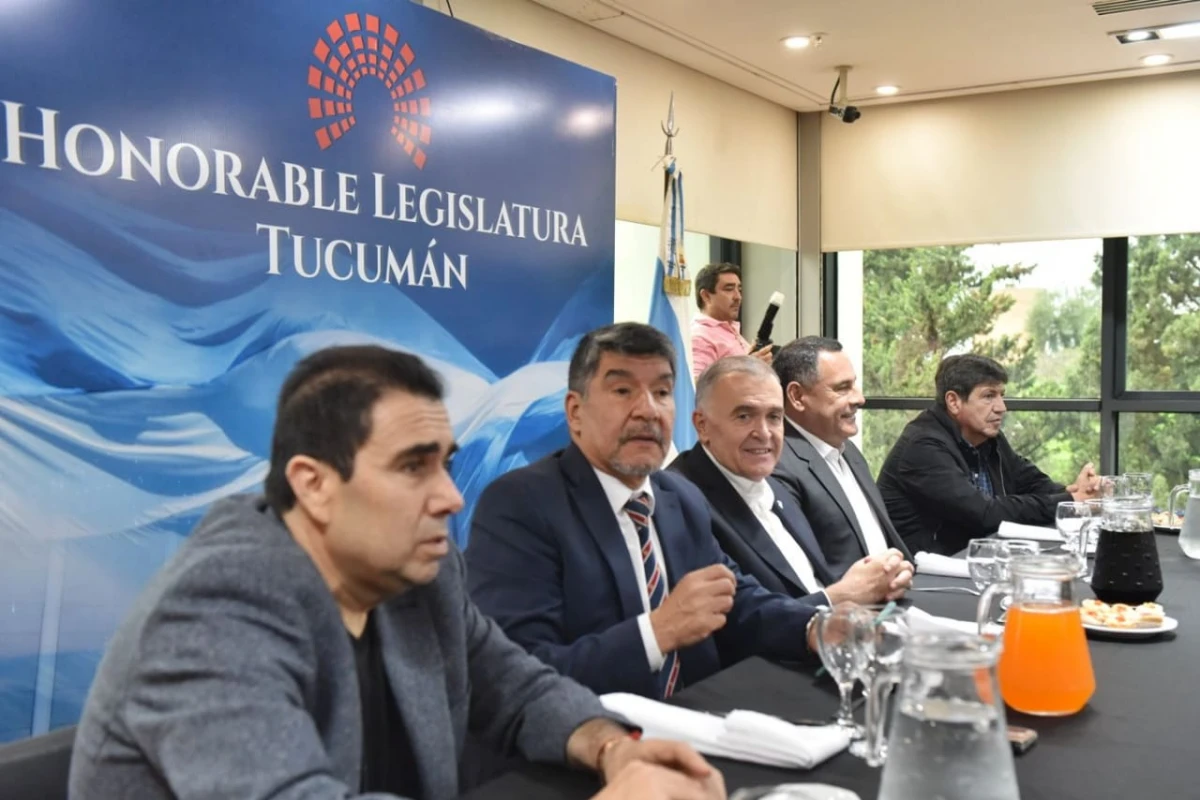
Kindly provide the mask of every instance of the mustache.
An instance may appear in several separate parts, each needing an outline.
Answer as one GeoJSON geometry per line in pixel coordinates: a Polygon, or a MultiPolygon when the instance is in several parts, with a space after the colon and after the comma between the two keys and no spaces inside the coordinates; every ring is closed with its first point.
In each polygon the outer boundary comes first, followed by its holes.
{"type": "Polygon", "coordinates": [[[651,427],[636,429],[623,432],[618,442],[620,446],[636,438],[646,438],[653,439],[660,447],[664,446],[664,437],[661,430],[651,427]]]}

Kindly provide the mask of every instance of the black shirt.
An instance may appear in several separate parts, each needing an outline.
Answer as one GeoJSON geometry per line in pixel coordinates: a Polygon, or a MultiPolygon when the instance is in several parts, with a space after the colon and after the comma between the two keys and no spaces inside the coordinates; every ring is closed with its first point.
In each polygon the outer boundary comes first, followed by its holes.
{"type": "Polygon", "coordinates": [[[389,793],[416,800],[421,798],[421,787],[410,739],[387,678],[373,611],[360,637],[350,637],[355,654],[363,723],[363,742],[360,793],[374,792],[389,793]]]}

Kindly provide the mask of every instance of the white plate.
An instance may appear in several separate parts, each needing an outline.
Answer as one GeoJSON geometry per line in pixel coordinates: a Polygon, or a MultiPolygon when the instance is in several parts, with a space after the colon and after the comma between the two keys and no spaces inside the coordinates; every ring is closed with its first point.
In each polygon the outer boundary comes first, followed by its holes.
{"type": "Polygon", "coordinates": [[[1109,637],[1135,639],[1151,637],[1176,630],[1178,626],[1178,620],[1167,615],[1160,626],[1149,628],[1145,627],[1135,628],[1117,628],[1097,625],[1086,622],[1082,626],[1087,630],[1099,633],[1109,637]]]}

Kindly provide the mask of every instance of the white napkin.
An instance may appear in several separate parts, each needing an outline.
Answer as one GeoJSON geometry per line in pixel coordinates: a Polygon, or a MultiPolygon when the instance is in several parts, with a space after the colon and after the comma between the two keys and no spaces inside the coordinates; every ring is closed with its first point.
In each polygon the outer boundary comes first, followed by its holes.
{"type": "Polygon", "coordinates": [[[969,578],[970,574],[966,560],[923,551],[919,551],[915,556],[917,571],[921,574],[960,578],[969,578]]]}
{"type": "Polygon", "coordinates": [[[702,754],[779,767],[810,769],[849,746],[849,733],[834,725],[819,727],[795,726],[771,715],[735,709],[725,717],[681,708],[628,693],[610,693],[599,698],[605,707],[643,729],[643,739],[669,739],[687,742],[702,754]]]}
{"type": "Polygon", "coordinates": [[[1063,540],[1056,528],[1022,524],[1006,521],[1002,521],[997,532],[998,536],[1002,538],[1016,538],[1050,542],[1062,542],[1063,540]]]}
{"type": "MultiPolygon", "coordinates": [[[[973,621],[958,620],[951,618],[932,615],[916,607],[912,607],[906,610],[904,617],[910,633],[938,633],[948,631],[952,631],[974,635],[979,633],[977,624],[973,621]]],[[[985,627],[985,634],[999,635],[1003,633],[1003,626],[995,623],[988,623],[985,627]]]]}

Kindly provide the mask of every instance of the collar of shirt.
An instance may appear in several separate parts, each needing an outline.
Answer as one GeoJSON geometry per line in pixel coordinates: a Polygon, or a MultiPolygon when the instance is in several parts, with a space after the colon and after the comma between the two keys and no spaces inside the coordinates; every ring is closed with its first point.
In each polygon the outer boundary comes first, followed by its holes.
{"type": "Polygon", "coordinates": [[[694,323],[704,326],[713,327],[724,327],[736,334],[740,335],[740,322],[736,321],[730,322],[717,320],[702,312],[698,312],[693,319],[694,323]]]}
{"type": "Polygon", "coordinates": [[[704,451],[716,467],[726,478],[751,509],[761,513],[772,514],[775,501],[775,495],[769,483],[765,480],[754,481],[733,473],[718,461],[705,446],[704,451]]]}
{"type": "Polygon", "coordinates": [[[654,511],[654,493],[648,477],[644,478],[642,484],[633,490],[616,477],[593,467],[595,473],[615,514],[619,515],[624,513],[625,506],[632,496],[640,492],[645,492],[649,497],[648,503],[651,515],[654,511]]]}
{"type": "Polygon", "coordinates": [[[836,448],[800,426],[790,419],[785,417],[788,423],[808,440],[817,451],[820,456],[830,464],[835,464],[844,451],[844,445],[840,448],[836,448]]]}

